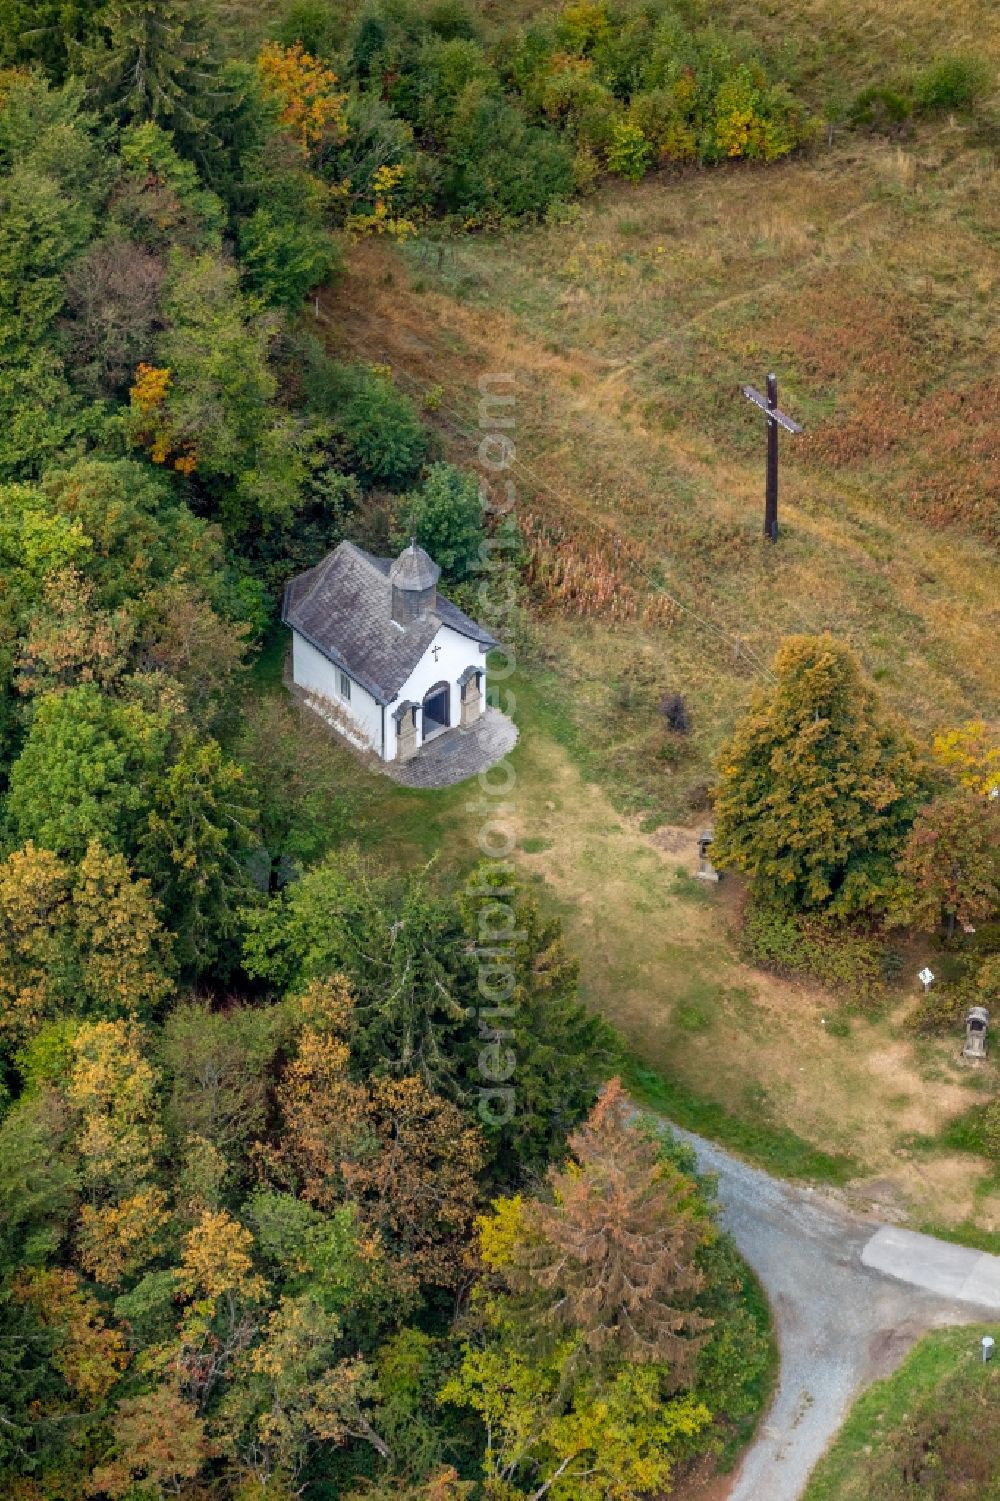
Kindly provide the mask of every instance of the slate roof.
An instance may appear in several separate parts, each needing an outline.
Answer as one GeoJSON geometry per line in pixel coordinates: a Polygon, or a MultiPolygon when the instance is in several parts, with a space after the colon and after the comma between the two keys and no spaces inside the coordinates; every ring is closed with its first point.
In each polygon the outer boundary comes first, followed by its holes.
{"type": "Polygon", "coordinates": [[[378,558],[345,540],[318,565],[290,581],[285,590],[281,619],[338,667],[343,669],[381,704],[391,703],[444,624],[487,650],[498,644],[494,637],[438,592],[435,609],[403,629],[393,621],[390,571],[398,560],[378,558]]]}

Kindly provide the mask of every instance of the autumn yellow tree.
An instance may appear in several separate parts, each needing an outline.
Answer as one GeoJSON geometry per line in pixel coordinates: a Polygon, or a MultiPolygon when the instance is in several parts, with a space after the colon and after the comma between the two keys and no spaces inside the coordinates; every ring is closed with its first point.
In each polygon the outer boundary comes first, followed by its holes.
{"type": "Polygon", "coordinates": [[[21,1301],[30,1305],[44,1327],[53,1330],[54,1346],[52,1362],[70,1390],[85,1404],[99,1404],[114,1387],[129,1363],[125,1338],[119,1330],[108,1327],[97,1300],[82,1285],[77,1273],[68,1269],[35,1270],[15,1283],[15,1294],[21,1301]]]}
{"type": "Polygon", "coordinates": [[[155,1161],[163,1140],[159,1119],[156,1072],[145,1057],[143,1030],[131,1021],[84,1023],[73,1040],[74,1062],[65,1093],[77,1120],[76,1144],[81,1163],[81,1180],[86,1202],[81,1209],[78,1245],[82,1264],[100,1281],[113,1287],[144,1266],[156,1252],[167,1220],[166,1195],[154,1179],[155,1161]]]}
{"type": "Polygon", "coordinates": [[[934,738],[933,749],[935,759],[955,777],[962,786],[985,796],[1000,795],[1000,732],[982,720],[975,720],[939,734],[934,738]]]}
{"type": "Polygon", "coordinates": [[[181,1263],[174,1275],[175,1286],[184,1303],[177,1341],[169,1352],[169,1367],[182,1392],[201,1409],[225,1376],[237,1354],[252,1345],[263,1320],[262,1307],[268,1292],[267,1282],[254,1266],[254,1240],[249,1230],[224,1210],[205,1210],[183,1239],[181,1263]]]}
{"type": "Polygon", "coordinates": [[[314,153],[325,144],[342,140],[346,133],[344,110],[346,96],[337,89],[338,77],[297,43],[287,47],[272,41],[264,46],[258,58],[258,70],[266,96],[275,100],[279,108],[279,122],[297,143],[305,155],[314,153]]]}
{"type": "Polygon", "coordinates": [[[220,1425],[239,1464],[265,1492],[276,1475],[294,1486],[311,1449],[320,1444],[338,1446],[356,1438],[369,1442],[383,1458],[389,1458],[389,1451],[373,1424],[371,1404],[376,1392],[372,1371],[361,1358],[340,1356],[341,1323],[309,1295],[282,1298],[266,1320],[260,1341],[238,1360],[233,1387],[222,1407],[220,1425]]]}
{"type": "Polygon", "coordinates": [[[30,842],[0,865],[0,1033],[17,1046],[31,1037],[43,1023],[64,1014],[116,1017],[146,1015],[170,993],[170,940],[158,918],[148,881],[134,879],[123,857],[110,854],[94,840],[77,869],[30,842]]]}

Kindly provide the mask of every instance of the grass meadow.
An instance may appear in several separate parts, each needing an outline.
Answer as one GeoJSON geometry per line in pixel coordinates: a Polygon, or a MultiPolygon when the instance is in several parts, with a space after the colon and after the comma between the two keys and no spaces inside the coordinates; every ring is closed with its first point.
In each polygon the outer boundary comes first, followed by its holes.
{"type": "Polygon", "coordinates": [[[1000,337],[992,309],[1000,272],[1000,182],[991,150],[945,125],[906,144],[850,135],[814,155],[765,172],[737,167],[607,190],[564,225],[397,249],[360,245],[332,307],[342,348],[392,366],[402,386],[432,406],[446,451],[459,461],[474,461],[478,377],[502,369],[517,377],[518,513],[532,544],[539,661],[557,669],[556,691],[625,806],[657,818],[681,818],[702,808],[715,753],[784,633],[830,629],[851,642],[886,695],[924,735],[971,714],[995,717],[1000,703],[997,656],[1000,518],[1000,337]],[[763,425],[738,392],[743,381],[761,384],[769,366],[779,372],[782,402],[807,426],[804,438],[783,442],[782,540],[776,549],[761,540],[763,425]],[[692,715],[688,739],[663,734],[656,709],[667,692],[682,692],[692,715]]]}
{"type": "MultiPolygon", "coordinates": [[[[518,768],[519,864],[564,916],[587,1000],[620,1030],[632,1082],[671,1113],[780,1171],[825,1179],[877,1212],[973,1238],[1000,1231],[1000,1189],[989,1165],[948,1143],[948,1126],[997,1085],[994,1066],[971,1072],[958,1062],[959,1039],[917,1040],[906,1023],[926,945],[915,944],[893,1003],[878,1017],[857,1015],[851,1000],[747,970],[734,953],[737,882],[708,895],[692,878],[696,832],[706,817],[716,754],[786,633],[831,630],[852,644],[885,697],[923,737],[969,717],[1000,717],[1000,376],[1000,171],[990,110],[975,126],[946,119],[894,140],[835,128],[811,153],[766,170],[739,165],[607,186],[550,224],[502,233],[355,244],[345,280],[327,293],[324,331],[338,354],[390,366],[400,386],[422,403],[448,458],[475,464],[480,377],[501,371],[516,378],[517,514],[531,545],[532,622],[521,645],[518,768]],[[779,374],[782,404],[806,426],[803,438],[783,441],[782,536],[777,548],[762,541],[764,427],[739,390],[771,369],[779,374]],[[657,707],[668,693],[684,695],[691,731],[669,732],[657,707]]],[[[987,0],[957,0],[943,48],[940,11],[926,1],[797,0],[782,6],[731,0],[721,8],[787,54],[799,88],[833,122],[842,109],[826,80],[836,75],[844,98],[872,79],[918,66],[936,51],[972,47],[1000,61],[1000,43],[987,0]]],[[[431,858],[460,868],[475,856],[475,826],[461,791],[409,795],[378,778],[364,793],[362,835],[407,861],[431,858]]]]}
{"type": "Polygon", "coordinates": [[[929,1501],[989,1501],[995,1494],[1000,1451],[995,1415],[1000,1394],[1000,1365],[981,1361],[980,1338],[997,1333],[992,1325],[938,1331],[922,1339],[893,1376],[874,1385],[856,1404],[836,1440],[810,1479],[803,1501],[898,1501],[919,1493],[929,1501]]]}

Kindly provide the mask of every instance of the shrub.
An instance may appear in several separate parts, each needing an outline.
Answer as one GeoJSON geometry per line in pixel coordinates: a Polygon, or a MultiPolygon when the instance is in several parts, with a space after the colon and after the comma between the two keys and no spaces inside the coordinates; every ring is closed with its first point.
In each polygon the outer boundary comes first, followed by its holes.
{"type": "Polygon", "coordinates": [[[483,533],[478,481],[474,476],[444,462],[433,465],[420,489],[407,496],[402,517],[406,541],[412,534],[437,562],[448,579],[461,581],[470,574],[478,558],[483,533]]]}
{"type": "Polygon", "coordinates": [[[741,157],[769,162],[791,151],[799,138],[793,102],[787,92],[779,87],[769,87],[759,67],[741,66],[723,80],[716,95],[713,126],[714,144],[706,153],[710,158],[717,153],[730,158],[741,157]]]}
{"type": "Polygon", "coordinates": [[[639,126],[662,162],[678,162],[694,159],[697,154],[697,136],[694,127],[684,114],[679,101],[678,90],[656,89],[637,94],[633,99],[630,109],[630,119],[639,126]]]}
{"type": "Polygon", "coordinates": [[[312,56],[322,59],[330,59],[344,41],[344,25],[341,8],[334,0],[292,0],[284,8],[274,30],[274,39],[287,47],[299,44],[312,56]]]}
{"type": "Polygon", "coordinates": [[[240,252],[250,285],[271,304],[296,309],[309,290],[327,281],[341,267],[340,255],[332,237],[317,218],[305,213],[299,216],[263,205],[241,225],[239,235],[240,252]]]}
{"type": "Polygon", "coordinates": [[[384,485],[398,490],[415,480],[428,454],[428,436],[413,402],[399,392],[387,376],[362,365],[342,365],[330,359],[317,345],[309,351],[303,385],[310,406],[329,420],[347,450],[348,463],[365,485],[384,485]]]}
{"type": "Polygon", "coordinates": [[[465,89],[456,109],[443,185],[444,207],[475,222],[509,218],[540,218],[553,200],[569,198],[574,190],[574,160],[572,150],[550,129],[529,126],[520,108],[485,88],[479,79],[465,89]]]}
{"type": "Polygon", "coordinates": [[[923,1035],[938,1035],[959,1030],[971,1005],[979,1004],[970,985],[962,982],[953,985],[938,984],[921,997],[910,1018],[910,1023],[914,1030],[923,1035]]]}
{"type": "Polygon", "coordinates": [[[668,729],[677,734],[686,734],[690,728],[690,723],[685,701],[681,694],[674,692],[665,696],[660,705],[660,712],[664,719],[668,729]]]}
{"type": "Polygon", "coordinates": [[[969,112],[992,89],[994,82],[992,71],[987,63],[980,58],[969,55],[956,55],[935,60],[916,79],[915,93],[918,106],[926,112],[969,112]]]}
{"type": "Polygon", "coordinates": [[[414,112],[416,123],[435,134],[444,132],[452,119],[459,100],[467,87],[478,80],[489,90],[498,88],[498,81],[480,46],[474,41],[458,38],[447,40],[435,37],[424,43],[415,80],[415,89],[418,95],[414,112]]]}
{"type": "Polygon", "coordinates": [[[776,973],[809,978],[838,993],[841,999],[866,1006],[876,1005],[885,998],[887,977],[892,966],[893,954],[883,932],[850,927],[820,918],[804,918],[783,907],[753,898],[746,907],[740,940],[743,956],[752,963],[776,973]]]}
{"type": "Polygon", "coordinates": [[[849,120],[853,125],[865,127],[877,131],[893,132],[903,126],[910,117],[912,110],[911,103],[900,93],[885,86],[871,86],[860,92],[849,109],[849,120]]]}
{"type": "Polygon", "coordinates": [[[608,166],[610,170],[633,182],[638,182],[644,177],[650,165],[653,153],[651,145],[640,126],[631,121],[616,121],[612,127],[612,138],[607,155],[608,166]]]}
{"type": "Polygon", "coordinates": [[[993,1013],[1000,1004],[1000,955],[991,955],[980,963],[976,969],[967,969],[954,983],[937,985],[922,997],[911,1018],[911,1024],[919,1032],[928,1036],[961,1030],[970,1007],[984,1005],[993,1013]]]}

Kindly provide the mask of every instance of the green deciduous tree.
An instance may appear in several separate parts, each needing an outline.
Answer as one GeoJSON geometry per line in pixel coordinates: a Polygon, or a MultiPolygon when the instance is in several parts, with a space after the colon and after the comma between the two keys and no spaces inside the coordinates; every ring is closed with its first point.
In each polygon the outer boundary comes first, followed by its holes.
{"type": "Polygon", "coordinates": [[[330,359],[318,345],[310,345],[305,352],[304,393],[315,413],[330,422],[346,451],[347,464],[366,485],[384,485],[394,489],[404,488],[417,477],[428,453],[428,435],[412,402],[395,388],[385,373],[362,366],[344,366],[330,359]]]}
{"type": "Polygon", "coordinates": [[[23,750],[12,770],[7,816],[16,841],[35,841],[60,856],[79,859],[93,839],[124,855],[151,881],[166,921],[178,937],[176,953],[185,971],[197,971],[214,961],[238,931],[240,910],[255,898],[248,857],[258,845],[256,806],[242,769],[226,757],[215,740],[201,740],[188,729],[178,692],[140,681],[131,685],[138,693],[150,686],[148,708],[137,702],[107,697],[90,684],[40,698],[23,750]]]}
{"type": "Polygon", "coordinates": [[[80,89],[50,90],[39,77],[17,74],[5,79],[0,89],[0,480],[35,475],[68,443],[82,421],[80,408],[67,383],[55,327],[65,299],[64,272],[90,238],[106,172],[90,127],[80,115],[80,89]]]}
{"type": "Polygon", "coordinates": [[[319,204],[320,192],[318,186],[311,191],[299,193],[296,214],[287,203],[262,205],[242,224],[240,232],[240,253],[250,286],[274,306],[298,309],[309,290],[329,281],[342,262],[331,234],[324,224],[319,204]]]}
{"type": "Polygon", "coordinates": [[[443,1385],[441,1400],[473,1408],[480,1416],[487,1434],[483,1474],[490,1492],[510,1499],[552,1497],[554,1501],[600,1501],[609,1496],[628,1501],[668,1492],[677,1461],[691,1451],[691,1441],[710,1424],[711,1415],[703,1403],[688,1395],[669,1397],[662,1391],[656,1368],[621,1367],[604,1385],[586,1377],[573,1380],[573,1346],[561,1345],[548,1357],[531,1361],[505,1348],[468,1351],[459,1375],[443,1385]]]}
{"type": "Polygon", "coordinates": [[[72,561],[96,588],[96,604],[112,611],[178,576],[202,589],[214,603],[225,594],[228,577],[220,532],[179,503],[163,478],[138,461],[88,458],[72,465],[48,470],[37,486],[17,492],[16,514],[21,518],[15,541],[27,568],[42,578],[51,568],[72,561]],[[30,553],[44,542],[46,552],[35,560],[30,553]]]}
{"type": "Polygon", "coordinates": [[[310,1297],[283,1297],[268,1317],[261,1340],[240,1363],[237,1378],[222,1408],[221,1425],[235,1451],[237,1462],[261,1488],[267,1488],[275,1478],[292,1484],[299,1476],[311,1450],[320,1444],[341,1445],[354,1438],[369,1442],[385,1459],[389,1451],[373,1425],[371,1402],[375,1392],[371,1371],[361,1359],[338,1357],[342,1331],[338,1319],[310,1297]]]}
{"type": "Polygon", "coordinates": [[[469,576],[478,561],[483,535],[482,511],[478,478],[447,463],[439,463],[432,466],[420,488],[406,496],[401,516],[402,531],[399,540],[401,544],[413,535],[438,564],[446,578],[460,583],[469,576]]]}
{"type": "Polygon", "coordinates": [[[721,866],[745,872],[763,896],[804,909],[826,910],[842,915],[884,909],[895,887],[895,862],[925,793],[921,771],[909,734],[886,713],[850,651],[831,637],[789,637],[775,658],[773,684],[759,691],[720,759],[713,856],[721,866]]]}
{"type": "Polygon", "coordinates": [[[175,1006],[164,1022],[158,1050],[169,1083],[164,1122],[172,1150],[179,1155],[192,1136],[209,1143],[219,1155],[232,1184],[243,1181],[249,1170],[249,1151],[252,1141],[264,1134],[267,1117],[269,1081],[290,1023],[283,1007],[230,1008],[214,1012],[203,1002],[191,1000],[175,1006]]]}
{"type": "Polygon", "coordinates": [[[278,890],[305,864],[349,837],[354,821],[363,814],[367,795],[345,782],[338,760],[331,755],[328,730],[315,714],[284,698],[268,695],[247,706],[237,756],[256,790],[261,812],[261,832],[269,863],[271,889],[278,890]]]}
{"type": "Polygon", "coordinates": [[[77,1200],[77,1176],[67,1145],[70,1117],[58,1093],[45,1087],[17,1104],[0,1124],[0,1408],[5,1416],[0,1428],[0,1484],[21,1477],[40,1448],[47,1448],[52,1462],[61,1443],[59,1424],[51,1422],[51,1411],[60,1394],[62,1382],[50,1363],[56,1336],[19,1292],[26,1272],[43,1268],[54,1259],[66,1238],[77,1200]]]}
{"type": "Polygon", "coordinates": [[[32,841],[58,855],[80,860],[91,840],[100,840],[109,850],[135,850],[149,807],[148,780],[164,766],[169,727],[163,715],[151,715],[136,705],[105,697],[94,684],[84,684],[66,691],[46,694],[37,701],[25,745],[11,772],[7,819],[16,844],[32,841]]]}
{"type": "Polygon", "coordinates": [[[1000,908],[1000,814],[994,801],[971,790],[959,789],[933,799],[919,813],[900,858],[899,867],[904,884],[899,913],[906,920],[932,930],[944,919],[950,937],[957,922],[967,926],[991,916],[1000,908]]]}

